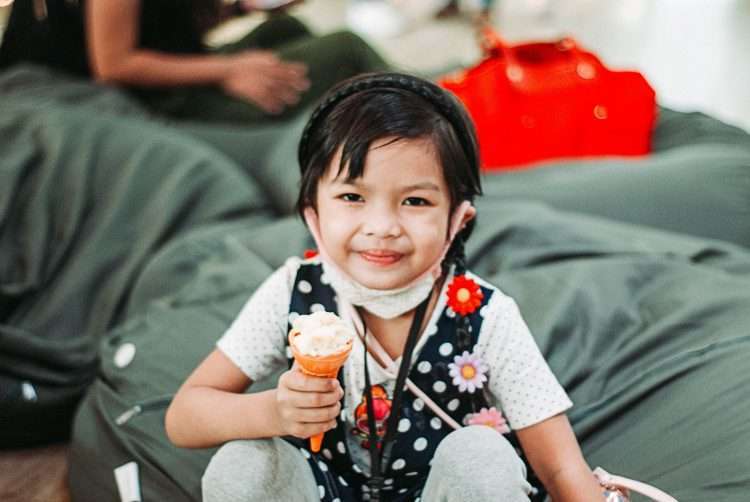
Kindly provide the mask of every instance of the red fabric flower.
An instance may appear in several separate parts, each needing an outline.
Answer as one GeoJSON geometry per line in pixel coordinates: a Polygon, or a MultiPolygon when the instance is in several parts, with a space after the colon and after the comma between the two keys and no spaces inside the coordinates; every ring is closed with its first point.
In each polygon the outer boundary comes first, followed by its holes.
{"type": "Polygon", "coordinates": [[[315,249],[306,249],[303,254],[304,259],[309,259],[314,257],[318,255],[319,254],[317,250],[315,249]]]}
{"type": "Polygon", "coordinates": [[[448,288],[447,292],[448,300],[448,304],[458,315],[466,315],[474,312],[481,304],[483,298],[483,294],[478,284],[464,275],[455,276],[448,288]]]}

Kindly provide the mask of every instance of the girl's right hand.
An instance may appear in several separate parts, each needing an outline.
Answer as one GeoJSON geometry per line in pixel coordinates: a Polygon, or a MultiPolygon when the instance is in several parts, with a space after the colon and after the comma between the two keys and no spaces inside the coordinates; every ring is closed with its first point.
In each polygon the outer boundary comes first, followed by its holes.
{"type": "Polygon", "coordinates": [[[286,107],[294,105],[299,102],[301,93],[309,88],[310,83],[307,77],[307,67],[301,63],[285,62],[278,58],[273,52],[262,50],[249,50],[230,56],[231,70],[221,83],[221,87],[228,95],[251,102],[266,112],[272,114],[281,113],[286,107]]]}
{"type": "Polygon", "coordinates": [[[283,435],[289,435],[304,439],[332,429],[336,427],[336,421],[341,409],[340,401],[344,394],[340,384],[336,379],[317,377],[306,375],[296,366],[281,375],[276,391],[276,409],[283,435]]]}

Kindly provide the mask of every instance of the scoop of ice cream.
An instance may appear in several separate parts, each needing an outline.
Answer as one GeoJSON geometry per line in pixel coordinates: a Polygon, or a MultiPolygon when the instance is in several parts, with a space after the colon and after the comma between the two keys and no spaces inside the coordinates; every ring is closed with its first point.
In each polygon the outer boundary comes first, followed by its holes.
{"type": "Polygon", "coordinates": [[[349,326],[333,313],[321,311],[297,317],[292,323],[293,328],[301,333],[294,338],[295,347],[300,353],[310,356],[324,356],[336,353],[345,349],[353,338],[353,334],[349,326]]]}

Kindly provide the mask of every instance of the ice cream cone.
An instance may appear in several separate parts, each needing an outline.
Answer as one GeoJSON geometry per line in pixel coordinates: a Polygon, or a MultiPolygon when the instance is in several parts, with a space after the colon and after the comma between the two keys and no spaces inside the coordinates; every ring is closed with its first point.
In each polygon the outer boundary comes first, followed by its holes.
{"type": "MultiPolygon", "coordinates": [[[[311,356],[301,353],[297,348],[295,342],[295,337],[300,334],[300,330],[292,329],[289,334],[289,343],[293,355],[302,372],[308,375],[327,378],[336,378],[339,370],[343,366],[351,351],[353,344],[352,340],[349,340],[345,348],[342,350],[332,354],[323,356],[311,356]]],[[[313,452],[319,452],[325,434],[321,433],[310,437],[310,447],[313,452]]]]}

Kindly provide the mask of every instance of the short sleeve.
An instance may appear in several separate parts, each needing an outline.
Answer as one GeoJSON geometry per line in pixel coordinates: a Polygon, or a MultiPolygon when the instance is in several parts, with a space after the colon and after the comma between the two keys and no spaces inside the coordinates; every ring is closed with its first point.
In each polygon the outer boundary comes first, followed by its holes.
{"type": "Polygon", "coordinates": [[[250,298],[230,327],[217,343],[217,347],[244,373],[254,382],[269,376],[286,364],[285,350],[288,313],[292,288],[300,262],[290,260],[266,279],[250,298]]]}
{"type": "Polygon", "coordinates": [[[512,429],[521,429],[535,424],[569,409],[573,404],[544,359],[523,318],[514,300],[496,289],[488,303],[483,309],[484,317],[477,348],[482,358],[489,368],[489,391],[508,421],[512,429]]]}

